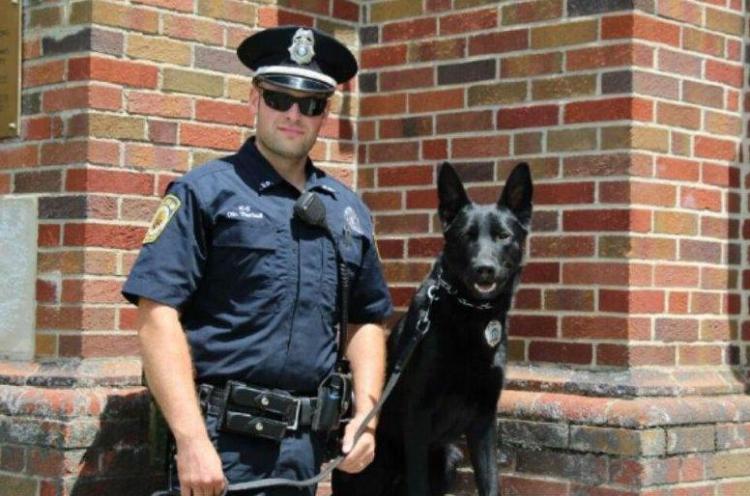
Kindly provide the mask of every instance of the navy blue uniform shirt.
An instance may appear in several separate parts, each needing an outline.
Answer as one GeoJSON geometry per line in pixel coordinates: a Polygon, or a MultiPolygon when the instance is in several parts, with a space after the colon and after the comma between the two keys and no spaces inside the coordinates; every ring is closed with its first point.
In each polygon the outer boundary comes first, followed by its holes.
{"type": "MultiPolygon", "coordinates": [[[[334,244],[321,228],[309,226],[293,216],[293,205],[301,193],[279,176],[257,149],[251,137],[235,155],[201,165],[170,185],[134,266],[124,286],[122,295],[135,304],[140,296],[177,309],[191,348],[198,381],[220,385],[231,379],[312,395],[322,379],[333,370],[336,359],[335,325],[338,319],[337,270],[334,244]]],[[[373,239],[373,228],[368,210],[353,192],[308,162],[306,190],[316,192],[326,206],[328,226],[337,238],[351,275],[350,321],[354,323],[382,322],[393,309],[373,239]]]]}

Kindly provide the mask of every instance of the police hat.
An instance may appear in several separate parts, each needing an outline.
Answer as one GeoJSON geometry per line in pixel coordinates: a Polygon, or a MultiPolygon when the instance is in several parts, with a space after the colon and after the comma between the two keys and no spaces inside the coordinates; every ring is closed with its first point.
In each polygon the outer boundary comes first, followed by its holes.
{"type": "Polygon", "coordinates": [[[336,85],[347,81],[355,75],[358,69],[356,60],[348,48],[334,38],[315,29],[296,26],[284,26],[275,28],[270,28],[252,35],[243,41],[236,51],[240,61],[254,72],[255,77],[282,87],[305,92],[324,93],[332,93],[335,89],[336,85]]]}

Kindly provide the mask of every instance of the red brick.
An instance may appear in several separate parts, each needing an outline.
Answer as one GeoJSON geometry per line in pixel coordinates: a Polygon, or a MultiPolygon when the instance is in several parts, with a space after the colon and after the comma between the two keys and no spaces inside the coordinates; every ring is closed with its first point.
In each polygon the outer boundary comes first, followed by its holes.
{"type": "Polygon", "coordinates": [[[452,134],[470,132],[488,131],[494,129],[493,116],[493,112],[489,110],[481,111],[456,112],[448,114],[438,115],[436,125],[436,134],[452,134]]]}
{"type": "Polygon", "coordinates": [[[632,66],[651,67],[653,64],[654,49],[637,44],[625,44],[611,46],[579,49],[568,52],[567,56],[565,69],[568,71],[575,71],[608,67],[623,66],[632,66]]]}
{"type": "Polygon", "coordinates": [[[179,145],[192,146],[225,150],[236,150],[240,145],[242,141],[242,132],[237,129],[190,123],[181,123],[179,131],[179,145]]]}
{"type": "Polygon", "coordinates": [[[662,287],[697,287],[699,280],[699,272],[696,267],[686,266],[658,265],[655,268],[655,285],[662,287]]]}
{"type": "Polygon", "coordinates": [[[118,280],[110,280],[74,279],[63,281],[61,298],[63,303],[126,303],[120,292],[122,286],[122,282],[118,280]]]}
{"type": "Polygon", "coordinates": [[[648,339],[650,335],[650,323],[647,319],[591,316],[563,316],[561,325],[562,337],[570,339],[622,340],[630,339],[637,340],[648,339]]]}
{"type": "Polygon", "coordinates": [[[349,0],[333,0],[333,17],[337,19],[344,19],[355,22],[359,21],[359,7],[357,3],[349,0]]]}
{"type": "Polygon", "coordinates": [[[590,182],[580,182],[578,183],[544,184],[535,185],[535,204],[540,205],[588,204],[594,202],[594,183],[590,182]]]}
{"type": "Polygon", "coordinates": [[[360,100],[360,115],[363,117],[369,117],[381,115],[400,114],[406,112],[406,95],[402,94],[392,94],[388,95],[379,95],[362,97],[360,100]]]}
{"type": "Polygon", "coordinates": [[[379,239],[377,241],[378,249],[381,258],[390,259],[396,259],[403,258],[404,254],[404,248],[405,244],[403,239],[379,239]]]}
{"type": "Polygon", "coordinates": [[[66,191],[96,192],[150,195],[154,194],[154,183],[153,176],[145,174],[105,169],[90,169],[72,169],[67,171],[65,187],[66,191]]]}
{"type": "Polygon", "coordinates": [[[447,15],[440,17],[440,36],[453,35],[473,31],[489,29],[496,27],[498,20],[498,13],[496,8],[481,10],[474,10],[468,13],[460,13],[451,15],[447,15]]]}
{"type": "Polygon", "coordinates": [[[510,144],[510,140],[508,136],[486,136],[488,137],[466,138],[457,138],[453,139],[451,151],[451,158],[492,157],[505,156],[509,154],[510,144]]]}
{"type": "Polygon", "coordinates": [[[702,76],[702,71],[703,61],[700,57],[682,52],[660,49],[658,56],[658,68],[665,72],[684,75],[699,78],[702,76]]]}
{"type": "Polygon", "coordinates": [[[740,65],[726,63],[713,60],[707,60],[706,63],[705,75],[708,80],[714,81],[729,85],[738,88],[742,88],[743,78],[743,67],[740,65]]]}
{"type": "Polygon", "coordinates": [[[414,69],[401,69],[397,71],[385,72],[379,74],[381,91],[396,91],[406,89],[422,88],[434,86],[434,70],[431,68],[416,68],[414,69]]]}
{"type": "Polygon", "coordinates": [[[17,168],[35,166],[39,164],[39,145],[24,145],[22,146],[14,147],[4,146],[0,151],[0,169],[13,169],[17,168]]]}
{"type": "Polygon", "coordinates": [[[436,209],[438,204],[437,197],[437,192],[433,189],[425,190],[421,189],[419,190],[412,190],[407,192],[406,208],[411,209],[436,209]]]}
{"type": "Polygon", "coordinates": [[[122,60],[109,59],[97,56],[71,59],[68,62],[68,80],[91,80],[109,82],[132,87],[156,88],[158,75],[158,70],[156,66],[147,64],[122,60]]]}
{"type": "Polygon", "coordinates": [[[563,213],[563,226],[566,231],[623,231],[646,232],[650,229],[650,212],[642,210],[624,210],[611,209],[607,210],[591,210],[567,211],[563,213]]]}
{"type": "Polygon", "coordinates": [[[655,326],[655,338],[660,341],[666,342],[687,341],[696,341],[698,337],[698,320],[692,319],[657,318],[655,326]]]}
{"type": "Polygon", "coordinates": [[[539,262],[527,262],[522,273],[522,283],[528,284],[539,283],[556,283],[560,282],[560,264],[556,262],[549,262],[545,263],[539,262]]]}
{"type": "Polygon", "coordinates": [[[651,121],[653,118],[653,102],[638,98],[616,98],[614,99],[601,100],[586,102],[569,103],[565,107],[565,123],[596,122],[612,120],[624,120],[651,121]]]}
{"type": "Polygon", "coordinates": [[[112,248],[125,249],[135,249],[140,247],[146,230],[145,228],[139,227],[121,225],[99,224],[94,223],[76,224],[71,223],[64,226],[63,243],[67,246],[78,246],[112,248]]]}
{"type": "Polygon", "coordinates": [[[599,295],[599,310],[606,312],[633,313],[656,313],[664,311],[665,303],[665,296],[663,292],[659,291],[637,290],[615,290],[601,289],[599,295]]]}
{"type": "Polygon", "coordinates": [[[435,18],[422,18],[411,20],[386,24],[382,28],[382,42],[385,43],[396,41],[412,41],[422,38],[431,37],[435,35],[437,31],[437,22],[435,18]]]}
{"type": "Polygon", "coordinates": [[[190,118],[192,114],[192,108],[191,99],[183,96],[169,95],[164,95],[156,93],[138,92],[130,92],[128,95],[128,112],[136,114],[156,115],[168,117],[183,118],[190,118]]]}
{"type": "Polygon", "coordinates": [[[397,186],[429,185],[433,184],[434,169],[430,166],[408,166],[404,167],[383,167],[379,168],[377,173],[378,181],[378,186],[382,187],[397,186]]]}
{"type": "Polygon", "coordinates": [[[631,15],[608,17],[603,18],[601,22],[601,35],[602,39],[615,39],[619,38],[636,39],[642,39],[658,43],[668,44],[674,47],[680,47],[680,26],[677,24],[665,22],[641,15],[631,15]]]}
{"type": "Polygon", "coordinates": [[[52,138],[52,118],[44,116],[46,117],[31,117],[24,119],[22,126],[23,131],[21,132],[22,139],[29,140],[40,140],[52,138]]]}
{"type": "Polygon", "coordinates": [[[314,18],[310,16],[278,8],[274,6],[263,6],[258,9],[258,26],[263,28],[287,25],[314,26],[314,18]]]}
{"type": "Polygon", "coordinates": [[[594,291],[586,289],[544,289],[544,309],[548,311],[569,311],[590,312],[594,310],[594,291]]]}
{"type": "Polygon", "coordinates": [[[516,108],[505,108],[498,111],[497,120],[499,129],[515,129],[527,127],[534,127],[553,126],[558,124],[559,120],[559,107],[555,105],[543,105],[539,106],[516,108]]]}
{"type": "Polygon", "coordinates": [[[46,247],[59,246],[60,242],[61,226],[57,224],[40,224],[38,231],[38,247],[46,247]]]}
{"type": "Polygon", "coordinates": [[[599,200],[604,203],[644,204],[646,205],[667,207],[674,206],[676,201],[677,191],[676,187],[669,185],[632,181],[630,182],[612,182],[600,183],[599,200]]]}
{"type": "Polygon", "coordinates": [[[566,263],[563,267],[563,282],[567,284],[579,285],[584,284],[594,284],[612,286],[626,286],[631,285],[636,286],[649,285],[650,279],[650,271],[647,266],[635,264],[630,264],[603,262],[597,262],[595,263],[566,263]]]}
{"type": "Polygon", "coordinates": [[[173,147],[165,147],[149,145],[143,145],[128,143],[125,146],[125,164],[136,167],[141,167],[155,169],[174,170],[183,172],[187,171],[189,163],[189,151],[177,149],[173,147]]]}
{"type": "Polygon", "coordinates": [[[680,204],[681,207],[695,210],[707,210],[717,212],[722,212],[722,191],[699,188],[681,187],[680,204]]]}
{"type": "Polygon", "coordinates": [[[532,337],[553,338],[557,336],[557,318],[553,316],[529,315],[512,315],[509,320],[508,332],[511,337],[532,337]]]}
{"type": "Polygon", "coordinates": [[[597,346],[597,365],[621,366],[630,365],[634,366],[657,365],[665,366],[674,365],[676,361],[676,351],[675,347],[662,345],[656,346],[627,346],[611,344],[602,344],[597,346]]]}
{"type": "MultiPolygon", "coordinates": [[[[412,113],[419,113],[454,109],[464,107],[464,89],[451,89],[449,90],[424,92],[420,93],[410,93],[408,96],[408,110],[412,113]]],[[[398,113],[403,112],[403,107],[399,106],[398,113]]]]}
{"type": "Polygon", "coordinates": [[[416,233],[424,233],[428,231],[430,223],[430,214],[399,214],[397,215],[375,215],[375,231],[379,234],[387,235],[388,234],[408,234],[412,235],[416,233]]]}
{"type": "Polygon", "coordinates": [[[700,109],[692,106],[688,106],[665,102],[658,102],[657,107],[657,117],[656,122],[662,124],[696,130],[700,128],[701,124],[701,113],[700,109]]]}
{"type": "Polygon", "coordinates": [[[659,2],[657,13],[666,17],[676,19],[691,24],[698,25],[702,25],[702,9],[700,5],[678,0],[669,0],[665,1],[659,2]]]}
{"type": "Polygon", "coordinates": [[[688,182],[697,182],[700,177],[700,164],[691,160],[666,157],[658,157],[656,164],[656,176],[660,178],[667,179],[678,180],[688,182]]]}
{"type": "Polygon", "coordinates": [[[406,63],[407,45],[396,45],[394,46],[366,48],[362,49],[360,58],[362,69],[369,69],[402,64],[406,63]]]}
{"type": "Polygon", "coordinates": [[[499,32],[495,32],[474,36],[469,39],[469,55],[475,55],[495,53],[503,53],[527,49],[529,45],[529,32],[526,28],[520,30],[512,30],[499,32]]]}
{"type": "Polygon", "coordinates": [[[593,347],[589,344],[560,342],[546,342],[532,341],[529,346],[529,360],[536,362],[566,363],[571,364],[588,365],[592,364],[593,358],[593,347]]]}
{"type": "Polygon", "coordinates": [[[23,69],[22,82],[23,88],[35,87],[45,85],[61,82],[65,80],[65,60],[55,60],[36,64],[24,64],[23,69]]]}
{"type": "Polygon", "coordinates": [[[223,45],[223,40],[224,30],[221,24],[213,20],[197,18],[181,15],[174,15],[166,14],[162,16],[163,32],[171,38],[199,41],[204,43],[216,45],[223,45]]]}
{"type": "Polygon", "coordinates": [[[595,245],[593,236],[563,236],[555,235],[553,236],[532,236],[530,243],[530,250],[531,256],[535,258],[590,257],[594,255],[595,245]]]}
{"type": "Polygon", "coordinates": [[[414,63],[441,60],[447,60],[461,58],[465,56],[466,42],[464,39],[450,39],[446,40],[433,40],[425,42],[418,42],[410,44],[407,54],[408,61],[414,63]]]}
{"type": "Polygon", "coordinates": [[[683,38],[682,45],[684,49],[716,57],[723,57],[724,53],[724,37],[717,34],[701,30],[695,29],[685,26],[683,29],[683,38]]]}
{"type": "Polygon", "coordinates": [[[243,126],[252,126],[251,113],[247,104],[241,104],[215,101],[211,100],[198,100],[195,104],[195,120],[243,126]]]}
{"type": "Polygon", "coordinates": [[[705,163],[703,166],[703,183],[728,188],[740,188],[740,171],[734,166],[727,167],[723,165],[705,163]]]}
{"type": "Polygon", "coordinates": [[[417,238],[410,238],[407,242],[407,257],[422,257],[433,258],[437,256],[443,248],[444,242],[442,237],[428,237],[426,238],[421,237],[417,238]]]}
{"type": "Polygon", "coordinates": [[[424,140],[421,142],[422,150],[422,157],[427,160],[438,160],[447,158],[447,140],[441,139],[436,140],[424,140]]]}
{"type": "Polygon", "coordinates": [[[52,142],[43,144],[41,150],[41,164],[46,165],[65,165],[73,163],[82,162],[86,161],[87,157],[87,144],[83,141],[68,141],[66,142],[52,142]]]}
{"type": "Polygon", "coordinates": [[[699,157],[711,159],[733,161],[737,161],[740,148],[740,144],[734,141],[711,138],[703,136],[697,136],[695,139],[695,155],[699,157]]]}
{"type": "Polygon", "coordinates": [[[419,150],[418,143],[414,142],[392,142],[388,143],[373,143],[368,146],[368,155],[370,163],[413,161],[417,159],[419,150]]]}
{"type": "Polygon", "coordinates": [[[523,477],[513,476],[503,476],[503,493],[523,495],[546,496],[567,496],[570,494],[568,490],[568,484],[563,482],[551,481],[531,478],[530,476],[523,477]]]}
{"type": "Polygon", "coordinates": [[[62,356],[87,358],[92,357],[106,357],[137,356],[139,353],[138,337],[134,334],[114,334],[110,335],[60,335],[60,355],[62,356]]]}

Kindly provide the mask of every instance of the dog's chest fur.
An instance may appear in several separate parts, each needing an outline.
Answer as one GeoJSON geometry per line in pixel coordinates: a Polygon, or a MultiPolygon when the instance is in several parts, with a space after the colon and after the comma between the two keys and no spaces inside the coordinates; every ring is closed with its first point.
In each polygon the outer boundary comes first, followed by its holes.
{"type": "MultiPolygon", "coordinates": [[[[487,402],[496,399],[502,386],[506,344],[505,335],[500,343],[493,347],[487,343],[484,332],[490,320],[497,320],[504,325],[506,309],[480,310],[463,306],[443,290],[430,311],[430,327],[413,356],[403,378],[403,384],[398,388],[403,400],[419,410],[430,410],[432,423],[430,442],[448,442],[457,439],[472,422],[477,411],[487,402]]],[[[417,298],[413,310],[424,309],[426,298],[417,298]]],[[[398,345],[398,336],[394,336],[388,347],[393,351],[398,345]]],[[[413,329],[406,318],[402,324],[413,329]]]]}

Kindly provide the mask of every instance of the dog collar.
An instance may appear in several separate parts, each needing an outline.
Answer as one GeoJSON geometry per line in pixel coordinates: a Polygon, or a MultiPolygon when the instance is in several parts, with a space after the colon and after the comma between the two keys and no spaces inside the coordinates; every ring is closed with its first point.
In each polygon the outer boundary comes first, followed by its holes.
{"type": "Polygon", "coordinates": [[[438,285],[443,288],[446,292],[452,296],[461,304],[467,307],[480,310],[488,310],[493,309],[492,303],[485,302],[481,303],[474,303],[469,300],[464,298],[459,295],[457,290],[446,281],[442,276],[442,274],[438,274],[437,279],[438,285]]]}

